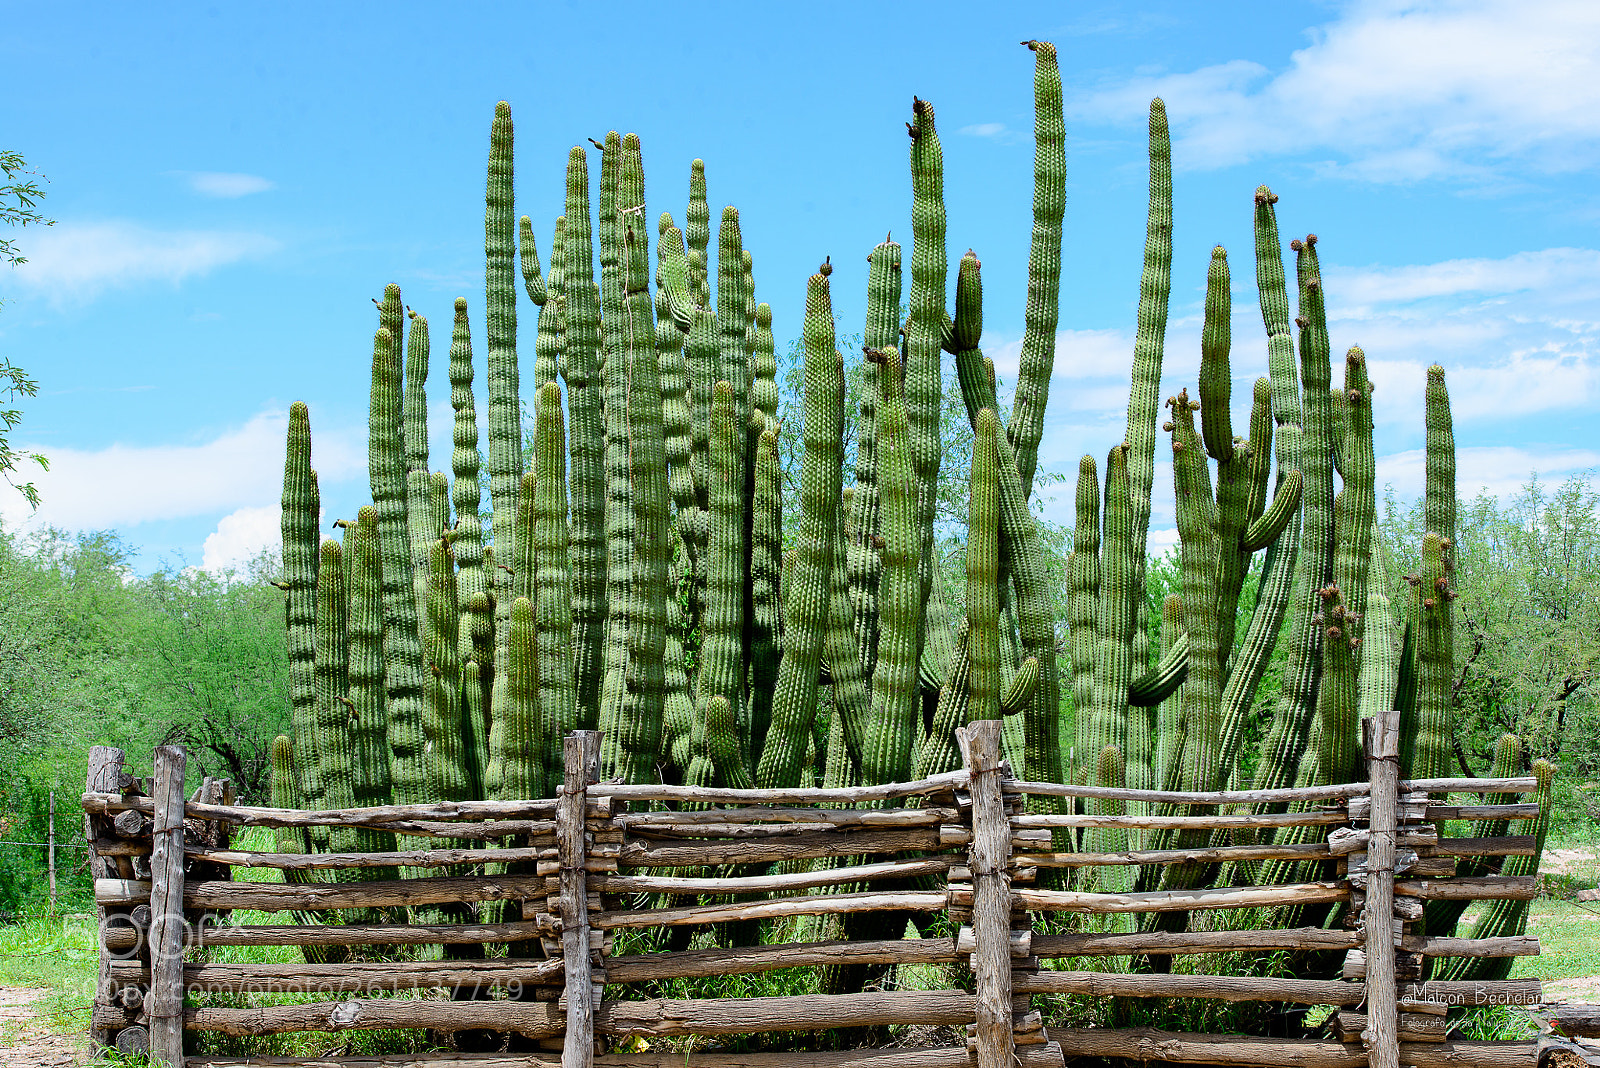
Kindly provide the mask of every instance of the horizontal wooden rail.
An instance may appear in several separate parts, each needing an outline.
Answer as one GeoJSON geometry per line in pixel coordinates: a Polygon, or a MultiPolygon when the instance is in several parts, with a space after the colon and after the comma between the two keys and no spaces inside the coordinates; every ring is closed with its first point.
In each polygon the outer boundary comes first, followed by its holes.
{"type": "Polygon", "coordinates": [[[1439,936],[1420,936],[1408,935],[1402,937],[1401,948],[1431,957],[1501,957],[1538,955],[1540,951],[1538,939],[1529,935],[1480,938],[1462,938],[1439,936]]]}
{"type": "Polygon", "coordinates": [[[1215,829],[1230,828],[1269,828],[1338,825],[1348,823],[1349,817],[1342,811],[1309,811],[1296,813],[1284,813],[1196,816],[1037,814],[1013,816],[1010,822],[1014,828],[1044,828],[1067,827],[1185,828],[1215,829]]]}
{"type": "Polygon", "coordinates": [[[622,865],[638,867],[701,867],[728,864],[750,864],[886,853],[921,852],[934,853],[942,851],[937,828],[914,828],[905,830],[864,829],[859,831],[817,832],[770,840],[724,842],[664,842],[631,840],[623,845],[617,858],[622,865]]]}
{"type": "MultiPolygon", "coordinates": [[[[743,1034],[775,1030],[812,1030],[844,1027],[916,1024],[946,1026],[965,1024],[974,1018],[975,996],[959,991],[876,991],[854,994],[821,994],[763,998],[676,1000],[604,1001],[595,1006],[595,1032],[657,1036],[743,1034]]],[[[185,1010],[185,1028],[236,1035],[266,1035],[300,1031],[329,1031],[422,1028],[445,1032],[484,1028],[515,1031],[533,1038],[562,1034],[567,1012],[552,1002],[487,1001],[467,1002],[381,998],[244,1008],[201,1006],[185,1010]]]]}
{"type": "Polygon", "coordinates": [[[1012,986],[1016,993],[1043,993],[1117,997],[1172,997],[1205,998],[1226,1001],[1275,1001],[1313,1005],[1357,1005],[1366,997],[1362,984],[1331,980],[1315,980],[1223,975],[1155,974],[1121,974],[1093,972],[1040,971],[1014,975],[1012,986]]]}
{"type": "MultiPolygon", "coordinates": [[[[1368,1055],[1359,1045],[1351,1046],[1335,1041],[1299,1039],[1271,1039],[1232,1035],[1167,1032],[1151,1028],[1121,1029],[1053,1029],[1049,1032],[1068,1057],[1120,1058],[1135,1061],[1238,1065],[1248,1068],[1368,1068],[1368,1055]]],[[[1539,1051],[1536,1042],[1481,1042],[1449,1041],[1440,1043],[1400,1043],[1400,1062],[1410,1068],[1534,1068],[1539,1051]]]]}
{"type": "MultiPolygon", "coordinates": [[[[740,1052],[721,1050],[686,1052],[669,1051],[599,1055],[593,1058],[594,1068],[969,1068],[970,1058],[964,1046],[915,1049],[864,1049],[825,1051],[740,1052]]],[[[449,1053],[329,1057],[310,1060],[289,1057],[237,1056],[187,1057],[186,1068],[561,1068],[560,1052],[534,1052],[511,1054],[471,1054],[449,1053]]],[[[1017,1047],[1014,1052],[1016,1068],[1060,1068],[1062,1061],[1060,1046],[1054,1043],[1017,1047]]]]}
{"type": "MultiPolygon", "coordinates": [[[[319,910],[341,908],[365,908],[546,898],[545,877],[534,875],[485,875],[448,876],[333,884],[239,883],[219,880],[189,882],[184,886],[184,907],[196,909],[258,909],[268,911],[288,909],[319,910]]],[[[95,880],[97,904],[127,904],[140,902],[139,887],[148,898],[148,885],[132,880],[95,880]]]]}
{"type": "Polygon", "coordinates": [[[1116,853],[1063,852],[1059,853],[1019,853],[1013,857],[1013,866],[1054,867],[1079,867],[1133,864],[1166,864],[1190,862],[1217,863],[1236,861],[1281,859],[1304,860],[1328,859],[1334,855],[1325,842],[1295,844],[1239,845],[1180,849],[1138,850],[1116,853]]]}
{"type": "Polygon", "coordinates": [[[1536,876],[1483,876],[1437,879],[1397,879],[1394,885],[1395,894],[1433,900],[1531,900],[1538,896],[1538,880],[1536,876]]]}
{"type": "Polygon", "coordinates": [[[1274,905],[1332,902],[1349,899],[1349,889],[1343,882],[1326,881],[1253,888],[1219,888],[1117,893],[1036,890],[1017,888],[1012,891],[1014,907],[1031,910],[1100,913],[1154,912],[1241,908],[1274,905]]]}
{"type": "Polygon", "coordinates": [[[1031,943],[1033,955],[1042,958],[1136,954],[1161,955],[1218,953],[1244,951],[1272,951],[1288,949],[1337,950],[1356,948],[1363,944],[1363,935],[1356,931],[1315,928],[1294,928],[1269,930],[1231,930],[1121,934],[1084,933],[1058,935],[1034,934],[1031,943]]]}
{"type": "MultiPolygon", "coordinates": [[[[554,817],[555,799],[531,799],[510,801],[461,801],[329,810],[304,810],[249,806],[214,805],[191,801],[185,804],[185,818],[223,821],[240,825],[275,827],[354,826],[381,826],[403,820],[436,820],[500,818],[554,817]]],[[[153,810],[151,798],[100,793],[85,793],[82,800],[84,811],[97,815],[113,814],[123,811],[137,811],[148,815],[153,810]]],[[[609,809],[595,808],[596,814],[604,814],[609,809]]]]}
{"type": "Polygon", "coordinates": [[[947,904],[947,894],[941,892],[926,892],[833,894],[664,909],[652,909],[590,913],[590,926],[607,929],[692,925],[805,915],[821,915],[900,910],[930,912],[943,910],[947,904]]]}
{"type": "Polygon", "coordinates": [[[611,821],[624,828],[652,829],[658,826],[761,822],[886,827],[931,826],[957,819],[960,813],[956,808],[938,807],[888,809],[860,809],[757,806],[735,808],[718,808],[683,811],[656,811],[620,813],[611,821]]]}
{"type": "Polygon", "coordinates": [[[1449,778],[1402,780],[1398,786],[1400,793],[1531,793],[1537,791],[1537,779],[1530,776],[1506,778],[1449,778]]]}
{"type": "Polygon", "coordinates": [[[958,859],[953,856],[941,856],[924,859],[894,861],[786,874],[721,878],[711,877],[680,877],[591,874],[586,883],[590,890],[605,893],[628,893],[643,892],[721,894],[767,892],[813,888],[888,878],[902,878],[948,872],[958,859]]]}
{"type": "MultiPolygon", "coordinates": [[[[394,945],[455,945],[488,944],[532,940],[546,933],[546,926],[534,921],[515,921],[496,924],[453,924],[431,925],[386,924],[310,925],[195,925],[186,936],[186,946],[285,946],[394,945]]],[[[140,935],[131,927],[108,927],[103,935],[106,948],[117,952],[137,946],[140,935]]]]}
{"type": "MultiPolygon", "coordinates": [[[[280,964],[187,964],[182,972],[185,989],[192,992],[233,993],[259,992],[289,994],[368,994],[418,989],[487,989],[513,986],[560,985],[565,963],[560,959],[502,960],[355,962],[321,965],[300,963],[280,964]]],[[[148,973],[139,962],[125,961],[112,964],[111,979],[117,983],[138,984],[147,982],[148,973]]]]}
{"type": "Polygon", "coordinates": [[[604,962],[607,983],[637,982],[664,979],[758,973],[792,967],[815,967],[856,964],[930,964],[952,962],[959,958],[951,938],[862,941],[838,941],[695,950],[611,957],[604,962]]]}
{"type": "Polygon", "coordinates": [[[1030,781],[1006,780],[1002,785],[1006,792],[1032,795],[1142,801],[1161,803],[1207,805],[1242,803],[1274,803],[1313,800],[1334,800],[1368,795],[1371,785],[1365,782],[1307,787],[1290,787],[1274,789],[1199,792],[1103,787],[1030,781]]]}
{"type": "Polygon", "coordinates": [[[844,804],[892,799],[931,794],[967,786],[966,770],[956,770],[917,781],[870,786],[838,788],[739,789],[655,784],[594,784],[589,789],[589,796],[631,801],[691,801],[718,804],[772,805],[777,804],[844,804]]]}
{"type": "Polygon", "coordinates": [[[416,868],[453,866],[459,864],[510,863],[538,860],[544,849],[523,847],[502,849],[458,848],[363,853],[295,853],[249,852],[190,845],[185,852],[191,858],[236,867],[294,870],[345,869],[403,866],[416,868]]]}
{"type": "Polygon", "coordinates": [[[1439,838],[1435,847],[1437,851],[1444,854],[1463,857],[1482,856],[1536,855],[1536,839],[1530,835],[1519,836],[1444,838],[1439,838]]]}

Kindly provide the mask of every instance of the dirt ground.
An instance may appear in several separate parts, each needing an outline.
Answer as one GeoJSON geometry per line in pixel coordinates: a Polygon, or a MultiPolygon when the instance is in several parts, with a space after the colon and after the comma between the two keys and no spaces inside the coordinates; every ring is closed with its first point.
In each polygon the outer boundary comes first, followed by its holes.
{"type": "Polygon", "coordinates": [[[41,1023],[36,1005],[48,992],[39,988],[0,987],[0,1033],[14,1043],[0,1051],[0,1061],[8,1068],[74,1068],[87,1062],[87,1036],[83,1034],[52,1035],[41,1023]]]}

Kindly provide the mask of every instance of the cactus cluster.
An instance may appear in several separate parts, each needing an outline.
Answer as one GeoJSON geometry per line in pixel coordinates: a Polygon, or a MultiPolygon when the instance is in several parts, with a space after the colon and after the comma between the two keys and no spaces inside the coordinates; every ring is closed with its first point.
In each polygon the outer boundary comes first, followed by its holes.
{"type": "MultiPolygon", "coordinates": [[[[786,788],[818,776],[833,784],[897,781],[959,766],[954,729],[972,719],[1004,717],[1007,754],[1019,778],[1208,791],[1232,784],[1273,787],[1357,778],[1359,718],[1377,708],[1401,708],[1412,771],[1440,775],[1448,753],[1454,459],[1442,370],[1428,373],[1428,526],[1406,627],[1391,617],[1375,527],[1372,391],[1361,349],[1349,349],[1335,390],[1316,236],[1295,241],[1294,319],[1271,190],[1254,194],[1256,264],[1269,373],[1254,383],[1246,435],[1235,436],[1231,413],[1231,279],[1225,250],[1211,254],[1196,392],[1159,397],[1173,261],[1170,145],[1164,103],[1149,110],[1150,197],[1126,430],[1105,461],[1081,460],[1063,636],[1032,503],[1057,328],[1066,168],[1061,82],[1053,45],[1033,40],[1035,115],[1033,224],[1021,358],[1008,413],[982,345],[983,289],[978,255],[960,257],[951,304],[942,149],[931,103],[914,98],[908,131],[913,239],[906,285],[901,246],[887,238],[867,255],[864,352],[837,351],[829,260],[806,283],[799,523],[784,530],[773,313],[755,298],[755,262],[731,205],[713,225],[704,163],[692,162],[682,228],[669,212],[648,216],[640,138],[611,132],[599,142],[599,190],[591,197],[589,147],[573,147],[546,270],[528,217],[515,216],[511,108],[495,108],[485,201],[487,420],[481,452],[466,301],[456,301],[449,360],[454,445],[450,474],[430,473],[426,431],[429,324],[386,288],[373,341],[369,458],[372,504],[321,546],[308,411],[291,410],[283,499],[283,548],[294,739],[280,742],[279,800],[314,806],[549,796],[560,780],[562,734],[576,727],[604,730],[603,775],[624,780],[786,788]],[[946,353],[973,433],[964,619],[946,620],[933,544],[946,353]],[[1170,434],[1182,591],[1146,626],[1145,574],[1158,429],[1170,434]],[[520,438],[519,287],[537,309],[531,443],[520,438]],[[1260,686],[1281,634],[1287,644],[1282,679],[1258,759],[1242,753],[1260,686]],[[844,476],[847,372],[863,375],[851,481],[844,476]],[[1259,578],[1242,639],[1234,635],[1251,569],[1259,578]],[[479,488],[486,459],[490,518],[479,488]]],[[[1143,878],[1174,886],[1283,877],[1281,865],[1147,868],[1143,878]]],[[[1096,829],[1056,846],[1109,852],[1164,839],[1096,829]]],[[[382,835],[364,831],[351,840],[296,842],[303,849],[381,849],[382,835]]],[[[1134,870],[1101,869],[1105,889],[1131,889],[1134,870]]]]}

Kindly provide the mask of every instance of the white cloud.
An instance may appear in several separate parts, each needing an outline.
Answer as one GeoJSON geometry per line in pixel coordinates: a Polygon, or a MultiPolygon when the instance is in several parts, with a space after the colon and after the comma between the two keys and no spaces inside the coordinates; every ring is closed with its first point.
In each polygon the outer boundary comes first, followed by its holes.
{"type": "Polygon", "coordinates": [[[121,220],[101,223],[64,223],[40,232],[29,244],[27,263],[7,275],[22,286],[49,294],[54,301],[70,297],[86,299],[109,287],[156,281],[176,285],[183,280],[241,260],[265,256],[280,247],[278,241],[258,233],[219,231],[158,231],[121,220]]]}
{"type": "Polygon", "coordinates": [[[186,177],[191,188],[201,195],[218,198],[236,198],[272,190],[276,184],[262,176],[240,173],[212,172],[187,172],[186,177]]]}
{"type": "Polygon", "coordinates": [[[229,570],[243,570],[250,560],[264,550],[278,550],[281,544],[280,507],[276,505],[241,508],[222,518],[214,532],[205,538],[201,568],[216,575],[229,570]]]}
{"type": "MultiPolygon", "coordinates": [[[[1558,482],[1571,474],[1600,468],[1600,452],[1586,449],[1533,449],[1511,446],[1484,446],[1457,449],[1457,490],[1459,496],[1469,498],[1482,491],[1504,500],[1516,493],[1535,472],[1547,484],[1558,482]]],[[[1419,449],[1379,457],[1377,463],[1377,481],[1380,486],[1392,485],[1400,499],[1419,498],[1424,488],[1424,451],[1419,449]]]]}
{"type": "MultiPolygon", "coordinates": [[[[241,426],[198,444],[129,445],[117,444],[98,450],[30,446],[50,456],[51,468],[34,479],[44,503],[32,516],[17,494],[0,494],[0,508],[8,525],[53,525],[72,530],[124,528],[148,521],[178,519],[267,506],[280,498],[287,411],[261,412],[241,426]]],[[[325,484],[363,473],[366,465],[359,433],[317,427],[312,458],[325,484]]]]}
{"type": "Polygon", "coordinates": [[[1256,62],[1236,60],[1196,70],[1144,77],[1094,93],[1074,105],[1080,116],[1121,121],[1137,118],[1156,94],[1167,100],[1180,163],[1196,167],[1223,167],[1274,154],[1327,152],[1325,169],[1372,181],[1406,181],[1439,177],[1483,183],[1504,181],[1522,166],[1550,172],[1581,170],[1594,162],[1600,142],[1600,6],[1587,0],[1362,0],[1348,5],[1337,19],[1310,32],[1311,44],[1293,53],[1286,67],[1274,73],[1256,62]]]}

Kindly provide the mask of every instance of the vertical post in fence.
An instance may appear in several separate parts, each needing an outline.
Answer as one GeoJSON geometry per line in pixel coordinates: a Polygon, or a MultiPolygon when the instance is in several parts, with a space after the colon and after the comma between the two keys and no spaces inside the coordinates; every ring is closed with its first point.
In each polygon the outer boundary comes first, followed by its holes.
{"type": "Polygon", "coordinates": [[[560,866],[560,912],[565,970],[565,997],[567,1005],[567,1022],[562,1055],[562,1068],[592,1068],[594,1053],[594,1017],[586,870],[587,785],[597,778],[601,735],[596,731],[573,731],[564,739],[564,778],[557,801],[556,828],[560,866]]]}
{"type": "Polygon", "coordinates": [[[57,887],[55,833],[55,792],[51,790],[48,797],[47,834],[47,854],[50,912],[53,916],[57,910],[57,887]]]}
{"type": "Polygon", "coordinates": [[[1398,828],[1399,746],[1399,712],[1379,711],[1365,723],[1370,789],[1369,833],[1364,914],[1366,969],[1365,988],[1369,1026],[1363,1036],[1370,1068],[1398,1068],[1398,997],[1394,940],[1394,874],[1398,828]]]}
{"type": "MultiPolygon", "coordinates": [[[[94,746],[88,751],[85,793],[122,793],[120,780],[124,754],[123,750],[102,746],[94,746]]],[[[105,945],[108,912],[106,907],[97,903],[95,907],[99,964],[95,1006],[110,1006],[110,954],[105,945]]],[[[95,881],[108,878],[110,874],[106,858],[100,855],[97,844],[104,818],[84,815],[84,836],[89,845],[89,865],[91,879],[95,881]]],[[[91,1024],[90,1035],[91,1051],[96,1052],[108,1045],[111,1038],[108,1027],[91,1024]]]]}
{"type": "Polygon", "coordinates": [[[1013,1031],[1010,946],[1011,896],[1009,880],[1010,828],[1002,795],[1001,720],[980,720],[968,725],[968,760],[973,826],[970,859],[974,890],[973,929],[975,944],[972,960],[976,981],[976,1034],[979,1068],[1009,1068],[1013,1059],[1013,1031]]]}
{"type": "Polygon", "coordinates": [[[163,746],[155,750],[151,874],[151,983],[146,1003],[149,1022],[151,1061],[177,1068],[183,1067],[184,994],[183,983],[184,917],[183,910],[184,870],[185,752],[181,747],[163,746]]]}

